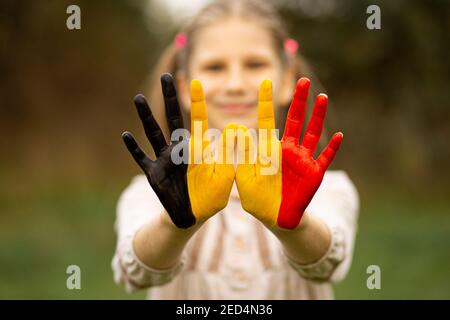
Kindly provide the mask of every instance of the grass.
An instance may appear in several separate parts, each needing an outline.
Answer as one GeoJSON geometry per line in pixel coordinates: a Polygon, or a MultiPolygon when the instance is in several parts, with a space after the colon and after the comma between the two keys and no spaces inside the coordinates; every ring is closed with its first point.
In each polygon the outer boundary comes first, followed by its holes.
{"type": "Polygon", "coordinates": [[[404,204],[408,202],[393,202],[391,198],[385,202],[380,198],[380,204],[367,207],[360,220],[360,226],[357,238],[353,263],[350,271],[346,279],[335,287],[336,297],[340,299],[450,299],[450,279],[448,275],[450,264],[450,206],[444,204],[424,205],[409,202],[409,206],[404,204]],[[366,283],[369,276],[366,271],[369,265],[378,265],[381,269],[381,290],[368,290],[366,283]]]}
{"type": "MultiPolygon", "coordinates": [[[[83,187],[36,188],[33,192],[8,191],[0,194],[0,299],[145,299],[145,292],[130,295],[126,294],[123,289],[114,284],[110,264],[115,244],[113,229],[116,202],[122,186],[117,188],[83,187]],[[74,263],[81,267],[81,290],[67,290],[66,285],[66,267],[74,263]]],[[[419,201],[413,203],[403,196],[378,194],[375,201],[362,201],[361,213],[353,263],[347,278],[334,287],[337,299],[450,299],[450,281],[448,275],[450,263],[450,204],[444,199],[440,201],[419,201]],[[370,290],[366,288],[367,267],[374,264],[381,267],[381,290],[370,290]]]]}

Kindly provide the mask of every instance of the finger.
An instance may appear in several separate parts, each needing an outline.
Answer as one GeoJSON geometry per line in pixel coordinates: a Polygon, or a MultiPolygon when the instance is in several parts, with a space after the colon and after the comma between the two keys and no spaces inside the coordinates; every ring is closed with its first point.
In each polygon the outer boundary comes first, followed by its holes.
{"type": "Polygon", "coordinates": [[[313,112],[304,136],[303,138],[302,145],[312,153],[314,153],[315,149],[320,138],[323,127],[323,124],[326,112],[328,96],[322,93],[317,96],[313,112]]]}
{"type": "Polygon", "coordinates": [[[269,131],[269,132],[273,129],[275,129],[275,123],[273,106],[272,99],[272,84],[270,80],[264,80],[260,86],[258,97],[258,129],[265,129],[269,131]]]}
{"type": "Polygon", "coordinates": [[[202,133],[205,133],[208,128],[208,119],[204,94],[202,86],[200,81],[195,79],[191,81],[190,91],[191,99],[191,131],[195,126],[195,122],[200,123],[202,129],[202,133]]]}
{"type": "Polygon", "coordinates": [[[237,141],[238,159],[238,167],[244,168],[247,167],[254,167],[255,163],[254,154],[255,156],[255,150],[254,141],[250,131],[249,132],[248,128],[240,124],[236,130],[237,141]]]}
{"type": "Polygon", "coordinates": [[[174,130],[184,127],[182,115],[179,103],[177,97],[174,80],[171,74],[166,73],[161,76],[161,83],[164,100],[165,106],[165,110],[169,129],[171,135],[174,130]]]}
{"type": "MultiPolygon", "coordinates": [[[[199,80],[192,80],[190,85],[191,105],[191,126],[190,153],[191,163],[197,164],[203,162],[203,156],[205,153],[205,149],[208,145],[206,139],[204,139],[204,135],[208,128],[208,121],[206,108],[206,104],[204,94],[201,84],[199,80]]],[[[207,155],[209,153],[206,151],[207,155]]]]}
{"type": "Polygon", "coordinates": [[[234,153],[235,141],[236,131],[238,127],[236,124],[233,123],[226,125],[222,132],[219,141],[218,155],[217,159],[217,163],[222,164],[232,164],[234,159],[233,156],[234,156],[233,151],[234,153]]]}
{"type": "Polygon", "coordinates": [[[145,153],[138,145],[132,134],[129,132],[125,132],[122,134],[122,138],[129,152],[130,152],[134,159],[141,168],[146,172],[148,172],[150,168],[152,162],[145,153]]]}
{"type": "Polygon", "coordinates": [[[157,157],[158,157],[164,147],[167,146],[164,136],[158,124],[154,118],[145,98],[142,94],[138,94],[134,99],[135,105],[144,128],[146,135],[150,142],[154,150],[157,157]]]}
{"type": "Polygon", "coordinates": [[[296,143],[299,141],[304,118],[307,98],[310,85],[310,80],[307,78],[301,78],[297,83],[295,93],[292,101],[287,115],[283,140],[290,138],[295,139],[296,143]]]}
{"type": "Polygon", "coordinates": [[[333,160],[340,146],[343,139],[343,134],[342,132],[338,132],[333,135],[327,147],[322,151],[317,160],[321,167],[325,169],[326,170],[333,160]]]}

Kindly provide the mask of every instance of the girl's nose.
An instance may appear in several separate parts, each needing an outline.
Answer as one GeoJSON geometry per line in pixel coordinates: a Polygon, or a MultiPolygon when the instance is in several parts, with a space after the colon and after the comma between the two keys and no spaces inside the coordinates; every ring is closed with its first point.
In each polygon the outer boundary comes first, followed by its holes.
{"type": "Polygon", "coordinates": [[[244,90],[244,84],[243,73],[240,66],[234,66],[229,69],[228,78],[227,78],[225,86],[227,93],[232,94],[239,94],[243,92],[244,90]]]}

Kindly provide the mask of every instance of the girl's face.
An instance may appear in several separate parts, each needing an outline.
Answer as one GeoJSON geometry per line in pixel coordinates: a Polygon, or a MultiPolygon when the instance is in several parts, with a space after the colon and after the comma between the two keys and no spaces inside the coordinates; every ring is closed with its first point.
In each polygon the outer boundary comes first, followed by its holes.
{"type": "Polygon", "coordinates": [[[264,79],[271,79],[273,86],[273,95],[274,105],[287,104],[290,100],[295,82],[290,71],[283,68],[279,57],[276,51],[269,32],[256,23],[238,18],[231,18],[214,23],[196,33],[195,43],[188,63],[189,79],[182,76],[178,84],[184,106],[189,107],[189,81],[193,79],[199,79],[203,86],[206,100],[210,128],[222,129],[229,123],[242,124],[250,128],[257,128],[257,107],[259,86],[264,79]]]}

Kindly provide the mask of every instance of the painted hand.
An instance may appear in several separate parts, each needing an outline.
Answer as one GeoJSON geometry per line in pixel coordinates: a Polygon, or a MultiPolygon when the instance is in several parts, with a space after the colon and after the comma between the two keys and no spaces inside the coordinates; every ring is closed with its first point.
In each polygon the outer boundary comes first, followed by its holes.
{"type": "MultiPolygon", "coordinates": [[[[341,143],[343,136],[340,132],[333,135],[330,142],[316,160],[312,158],[321,134],[327,106],[327,95],[321,94],[317,97],[311,119],[304,135],[302,143],[298,144],[303,123],[307,96],[310,83],[309,79],[303,78],[298,81],[293,100],[288,113],[284,135],[280,142],[273,131],[275,127],[272,100],[272,86],[270,80],[265,80],[261,85],[259,94],[258,115],[259,138],[258,153],[254,164],[249,163],[239,164],[237,169],[236,180],[243,208],[268,226],[277,226],[287,229],[295,229],[298,225],[306,208],[310,202],[321,183],[325,172],[332,161],[341,143]],[[261,154],[264,149],[268,150],[267,154],[276,169],[273,174],[264,173],[262,169],[266,169],[264,163],[267,159],[267,155],[261,154]],[[270,130],[274,133],[266,133],[267,138],[261,138],[261,129],[270,130]],[[282,164],[277,166],[277,162],[282,164]]],[[[244,153],[246,157],[252,157],[253,144],[252,137],[248,135],[248,142],[238,151],[244,153]]],[[[239,127],[237,134],[239,139],[243,139],[239,135],[245,135],[246,128],[239,127]]]]}
{"type": "Polygon", "coordinates": [[[235,177],[235,173],[232,156],[234,149],[234,141],[236,125],[232,124],[227,125],[222,132],[219,139],[219,145],[217,149],[217,161],[214,157],[211,142],[205,133],[208,129],[208,119],[204,94],[200,81],[194,79],[191,83],[191,137],[189,141],[189,151],[190,159],[187,174],[187,183],[193,212],[197,220],[204,221],[219,211],[226,207],[235,177]]]}
{"type": "MultiPolygon", "coordinates": [[[[156,156],[156,160],[151,160],[138,145],[131,133],[123,132],[122,137],[130,153],[144,172],[150,184],[175,225],[180,228],[187,228],[207,219],[226,206],[234,177],[233,165],[217,164],[211,159],[212,155],[208,153],[209,141],[203,138],[203,134],[207,125],[206,105],[200,83],[194,79],[191,85],[191,118],[194,129],[194,121],[199,121],[203,130],[199,138],[185,139],[167,144],[160,128],[153,116],[144,96],[140,95],[136,96],[134,100],[139,116],[143,124],[146,135],[154,149],[156,156]],[[208,163],[192,164],[185,161],[174,162],[172,157],[176,148],[179,157],[192,160],[194,144],[200,144],[201,154],[201,159],[210,161],[208,163]],[[186,151],[190,154],[186,158],[182,153],[186,151]]],[[[183,129],[183,121],[172,76],[164,73],[161,78],[162,87],[168,124],[171,134],[177,129],[183,129]]],[[[225,145],[226,137],[224,132],[220,139],[224,147],[218,151],[226,150],[225,145]]],[[[193,131],[193,137],[197,137],[197,133],[193,131]]]]}

